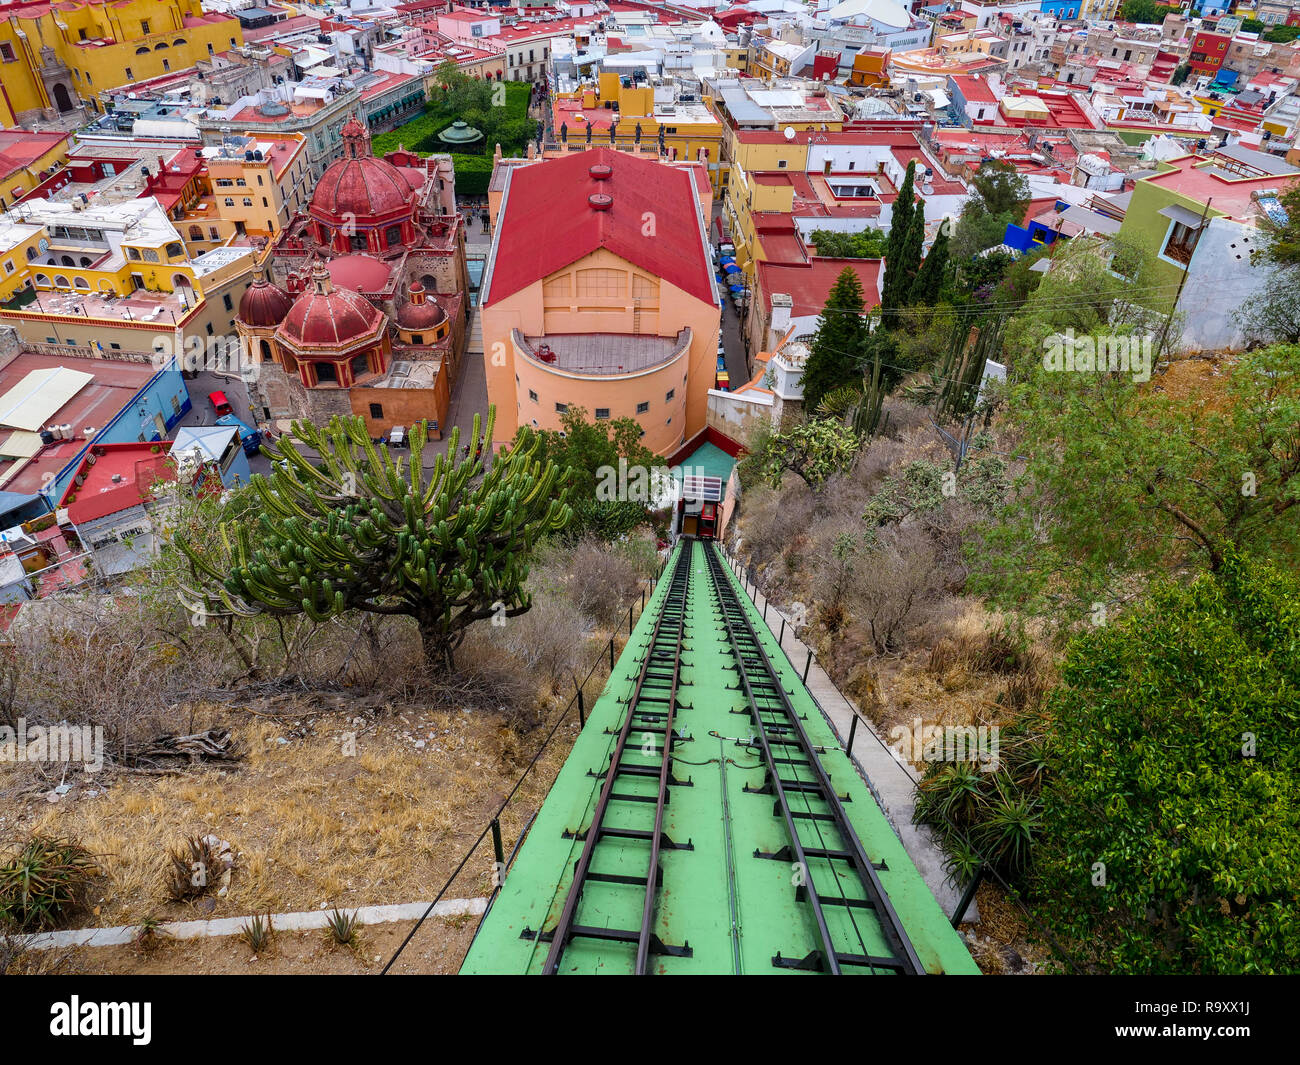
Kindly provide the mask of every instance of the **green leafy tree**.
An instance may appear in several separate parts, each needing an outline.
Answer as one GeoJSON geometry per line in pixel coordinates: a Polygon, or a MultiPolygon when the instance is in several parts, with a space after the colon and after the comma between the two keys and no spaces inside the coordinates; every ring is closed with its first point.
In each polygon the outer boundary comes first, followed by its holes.
{"type": "Polygon", "coordinates": [[[524,426],[518,431],[514,447],[538,447],[537,459],[554,464],[562,472],[561,483],[566,486],[574,515],[565,533],[579,538],[589,532],[608,540],[628,531],[646,519],[646,501],[598,498],[597,488],[610,471],[617,471],[621,459],[629,469],[639,467],[647,471],[662,464],[660,459],[640,442],[641,428],[633,418],[593,421],[582,407],[570,406],[561,417],[562,429],[536,431],[524,426]]]}
{"type": "Polygon", "coordinates": [[[845,267],[832,286],[823,313],[819,318],[816,332],[809,346],[809,354],[803,374],[803,395],[805,410],[814,411],[824,395],[842,385],[857,382],[861,376],[857,361],[866,332],[863,289],[853,268],[845,267]]]}
{"type": "Polygon", "coordinates": [[[887,238],[884,232],[874,229],[868,229],[855,233],[844,233],[820,230],[813,231],[809,241],[814,245],[818,256],[833,258],[882,258],[887,244],[887,238]]]}
{"type": "Polygon", "coordinates": [[[972,551],[973,588],[1019,608],[1080,614],[1088,603],[1114,602],[1130,594],[1133,581],[1186,567],[1220,570],[1232,549],[1293,560],[1300,541],[1300,348],[1281,344],[1244,355],[1228,370],[1220,402],[1205,403],[1200,395],[1180,399],[1155,390],[1126,373],[1058,372],[1022,365],[1014,375],[1009,403],[1025,469],[1014,497],[972,551]]]}
{"type": "Polygon", "coordinates": [[[941,228],[912,285],[907,302],[911,305],[934,306],[939,300],[947,272],[949,239],[946,226],[941,228]]]}
{"type": "Polygon", "coordinates": [[[902,184],[891,210],[891,222],[885,251],[886,267],[900,256],[912,218],[915,201],[914,191],[915,161],[909,161],[902,184]]]}
{"type": "Polygon", "coordinates": [[[1216,574],[1201,574],[1189,584],[1161,583],[1131,614],[1079,636],[1072,642],[1045,713],[1041,832],[1034,851],[1033,893],[1043,900],[1043,916],[1099,969],[1120,973],[1294,973],[1300,953],[1300,649],[1300,583],[1294,574],[1229,550],[1216,574]]]}
{"type": "Polygon", "coordinates": [[[862,442],[854,429],[835,418],[828,417],[798,423],[760,435],[744,467],[773,487],[779,487],[786,473],[793,473],[815,491],[819,491],[830,477],[850,468],[862,442]]]}
{"type": "Polygon", "coordinates": [[[920,269],[921,255],[924,238],[924,209],[919,203],[909,221],[906,235],[895,258],[887,261],[882,298],[882,322],[888,328],[896,327],[901,316],[894,313],[908,304],[911,292],[920,269]]]}
{"type": "Polygon", "coordinates": [[[972,195],[963,208],[952,239],[952,255],[961,276],[963,290],[968,294],[985,285],[998,283],[1002,275],[990,280],[985,269],[988,264],[975,259],[980,253],[1003,243],[1008,224],[1021,222],[1030,198],[1028,183],[1011,164],[998,160],[991,160],[982,164],[971,180],[972,195]]]}
{"type": "MultiPolygon", "coordinates": [[[[428,428],[420,421],[410,429],[410,463],[371,443],[363,418],[335,416],[325,428],[295,421],[292,433],[269,447],[274,472],[250,479],[261,506],[256,520],[222,527],[222,547],[202,549],[177,537],[192,565],[195,586],[184,590],[192,607],[209,616],[306,615],[318,622],[350,611],[411,617],[419,627],[428,666],[440,672],[454,670],[454,654],[470,624],[487,618],[517,616],[532,606],[526,587],[530,546],[542,535],[562,529],[571,517],[556,465],[536,459],[536,447],[515,447],[495,459],[487,471],[479,458],[458,459],[459,429],[452,430],[446,455],[438,455],[429,472],[422,466],[428,428]]],[[[486,432],[491,437],[495,408],[489,411],[486,432]]],[[[473,432],[477,440],[482,427],[476,414],[473,432]]]]}

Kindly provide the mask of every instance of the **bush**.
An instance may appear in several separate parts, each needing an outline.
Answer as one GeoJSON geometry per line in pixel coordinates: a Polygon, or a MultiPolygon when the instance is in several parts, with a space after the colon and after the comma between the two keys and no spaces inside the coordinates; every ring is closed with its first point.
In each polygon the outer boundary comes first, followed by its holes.
{"type": "Polygon", "coordinates": [[[0,867],[0,926],[30,932],[55,928],[66,918],[83,906],[88,888],[102,875],[96,857],[74,840],[37,835],[16,847],[0,867]]]}

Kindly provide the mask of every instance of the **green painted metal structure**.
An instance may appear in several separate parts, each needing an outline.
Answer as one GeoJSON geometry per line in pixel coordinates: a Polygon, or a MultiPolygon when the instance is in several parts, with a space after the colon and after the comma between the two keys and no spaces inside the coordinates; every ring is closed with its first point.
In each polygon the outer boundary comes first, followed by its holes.
{"type": "Polygon", "coordinates": [[[542,973],[621,974],[639,972],[705,974],[806,972],[971,974],[979,972],[824,717],[714,545],[685,538],[678,543],[600,699],[593,709],[475,938],[460,971],[467,974],[542,973]],[[674,689],[670,766],[664,770],[665,693],[674,689]],[[816,753],[804,760],[793,745],[806,741],[816,753]],[[837,831],[832,805],[841,810],[846,831],[837,831]],[[837,799],[831,803],[817,780],[828,781],[837,799]],[[883,895],[874,903],[869,879],[883,895]],[[774,786],[770,765],[785,785],[774,786]]]}

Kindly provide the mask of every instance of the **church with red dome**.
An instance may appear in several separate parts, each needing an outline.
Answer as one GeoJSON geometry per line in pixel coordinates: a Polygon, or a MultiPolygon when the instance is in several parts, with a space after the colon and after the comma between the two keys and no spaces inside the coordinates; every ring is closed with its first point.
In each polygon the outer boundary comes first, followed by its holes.
{"type": "Polygon", "coordinates": [[[253,411],[267,421],[324,420],[335,414],[360,414],[376,439],[395,427],[427,419],[433,439],[442,437],[464,342],[469,286],[462,219],[455,205],[454,175],[450,156],[423,157],[401,150],[376,159],[365,126],[354,117],[341,130],[345,153],[324,172],[306,209],[294,218],[271,248],[261,273],[241,299],[236,324],[257,368],[249,387],[253,411]]]}

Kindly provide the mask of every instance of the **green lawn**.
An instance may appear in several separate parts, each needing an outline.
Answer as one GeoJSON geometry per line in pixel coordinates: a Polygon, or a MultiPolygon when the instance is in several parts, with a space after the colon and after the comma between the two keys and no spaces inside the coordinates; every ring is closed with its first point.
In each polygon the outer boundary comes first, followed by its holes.
{"type": "Polygon", "coordinates": [[[504,106],[480,106],[475,102],[453,107],[449,101],[449,94],[440,93],[426,104],[424,111],[393,130],[374,136],[372,144],[374,155],[381,156],[402,146],[423,156],[451,153],[455,167],[458,194],[485,195],[492,168],[492,158],[496,143],[500,143],[504,155],[523,155],[528,142],[535,134],[536,123],[528,117],[530,85],[519,82],[501,82],[490,87],[483,83],[483,93],[504,90],[504,106]],[[485,134],[476,152],[448,152],[437,135],[458,119],[462,119],[485,134]]]}

